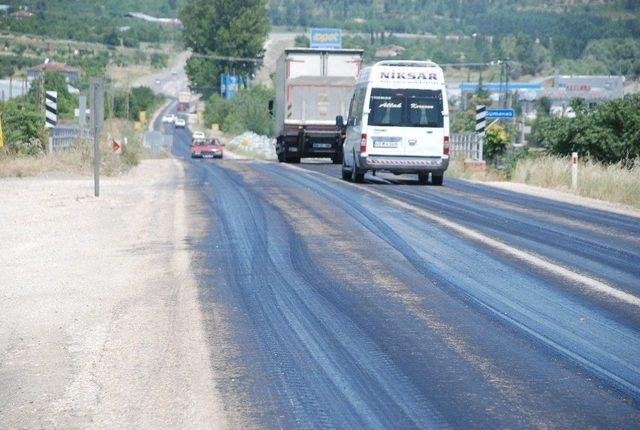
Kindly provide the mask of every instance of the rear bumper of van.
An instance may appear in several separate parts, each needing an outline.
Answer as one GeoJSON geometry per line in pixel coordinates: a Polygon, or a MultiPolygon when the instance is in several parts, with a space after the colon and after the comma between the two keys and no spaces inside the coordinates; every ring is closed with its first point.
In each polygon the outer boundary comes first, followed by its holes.
{"type": "Polygon", "coordinates": [[[439,157],[424,157],[400,156],[358,155],[358,162],[359,168],[365,170],[373,170],[388,171],[396,173],[440,173],[447,170],[449,163],[449,156],[439,157]]]}

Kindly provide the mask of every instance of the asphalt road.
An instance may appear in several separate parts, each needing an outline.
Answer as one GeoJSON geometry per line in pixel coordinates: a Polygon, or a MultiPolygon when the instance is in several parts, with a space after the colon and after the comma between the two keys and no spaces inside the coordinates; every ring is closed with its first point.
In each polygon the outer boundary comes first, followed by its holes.
{"type": "Polygon", "coordinates": [[[367,184],[356,185],[340,181],[337,165],[311,163],[294,167],[248,160],[191,160],[188,155],[189,130],[175,131],[174,155],[185,160],[194,210],[194,229],[207,232],[205,240],[191,242],[199,257],[192,266],[200,280],[200,302],[207,319],[211,356],[230,422],[242,427],[293,428],[636,428],[640,427],[640,220],[445,178],[444,187],[422,186],[395,176],[367,177],[367,184]]]}

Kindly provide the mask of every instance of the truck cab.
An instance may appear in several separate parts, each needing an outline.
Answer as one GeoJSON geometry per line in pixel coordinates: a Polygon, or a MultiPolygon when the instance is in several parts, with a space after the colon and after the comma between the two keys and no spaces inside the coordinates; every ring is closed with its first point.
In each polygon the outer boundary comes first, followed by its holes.
{"type": "Polygon", "coordinates": [[[344,128],[346,134],[343,145],[342,179],[363,182],[366,171],[386,171],[396,174],[417,174],[420,184],[426,184],[430,174],[433,185],[441,185],[449,163],[449,114],[443,70],[435,63],[428,61],[383,61],[361,71],[359,76],[346,123],[342,117],[336,117],[336,125],[344,128]]]}

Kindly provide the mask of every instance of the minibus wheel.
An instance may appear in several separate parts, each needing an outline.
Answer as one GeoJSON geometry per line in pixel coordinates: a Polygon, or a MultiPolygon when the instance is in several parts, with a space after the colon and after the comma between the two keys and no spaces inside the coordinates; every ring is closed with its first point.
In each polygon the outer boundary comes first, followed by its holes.
{"type": "Polygon", "coordinates": [[[437,186],[441,186],[443,183],[444,178],[444,174],[437,174],[433,173],[432,176],[432,184],[437,186]]]}

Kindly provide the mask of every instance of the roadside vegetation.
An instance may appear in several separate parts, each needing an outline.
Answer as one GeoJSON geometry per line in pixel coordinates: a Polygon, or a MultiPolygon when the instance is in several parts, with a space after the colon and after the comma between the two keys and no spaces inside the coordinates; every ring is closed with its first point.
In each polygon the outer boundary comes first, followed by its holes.
{"type": "Polygon", "coordinates": [[[462,159],[453,160],[450,172],[452,176],[478,180],[506,180],[565,191],[588,197],[640,207],[640,95],[629,95],[621,99],[608,102],[590,109],[580,100],[575,100],[571,103],[575,113],[575,118],[549,116],[545,100],[539,101],[538,115],[533,124],[529,140],[532,147],[517,148],[509,146],[509,132],[497,124],[487,130],[484,155],[488,170],[484,173],[465,172],[462,159]],[[577,190],[571,190],[571,170],[570,155],[577,151],[580,160],[577,190]]]}
{"type": "Polygon", "coordinates": [[[573,152],[577,152],[595,162],[601,162],[609,164],[619,163],[624,166],[633,167],[640,158],[640,95],[630,95],[621,99],[608,102],[591,109],[586,106],[582,100],[574,100],[571,105],[576,115],[575,118],[553,117],[543,112],[539,114],[533,126],[531,140],[534,145],[543,147],[551,154],[565,156],[573,152]]]}
{"type": "MultiPolygon", "coordinates": [[[[78,141],[76,145],[68,150],[58,153],[48,154],[48,132],[44,125],[44,113],[39,103],[41,99],[38,88],[43,88],[42,84],[36,81],[27,96],[0,103],[0,111],[5,146],[0,147],[0,176],[25,176],[56,171],[61,172],[89,173],[93,157],[91,143],[78,141]]],[[[142,134],[134,128],[133,121],[137,119],[139,111],[147,111],[150,115],[162,102],[163,98],[157,95],[149,87],[136,87],[129,92],[117,91],[105,96],[105,115],[107,119],[104,136],[102,137],[103,153],[102,162],[104,174],[116,174],[138,164],[140,157],[148,155],[142,145],[142,134]],[[109,136],[117,137],[121,143],[127,137],[128,145],[122,147],[122,153],[117,156],[111,148],[111,140],[109,136]]],[[[61,120],[76,121],[73,117],[78,101],[77,96],[69,93],[62,74],[48,73],[44,79],[46,88],[58,91],[58,103],[61,120]]]]}
{"type": "Polygon", "coordinates": [[[273,120],[268,111],[268,102],[274,98],[274,94],[273,90],[260,85],[257,85],[250,89],[240,90],[238,94],[232,99],[224,99],[219,94],[214,94],[209,98],[205,109],[204,118],[206,126],[210,128],[212,124],[218,124],[221,130],[226,133],[237,134],[247,131],[251,131],[260,135],[271,136],[273,133],[273,120]]]}
{"type": "MultiPolygon", "coordinates": [[[[625,163],[605,164],[588,159],[579,163],[578,172],[578,187],[575,193],[582,196],[628,205],[640,208],[640,158],[630,167],[625,163]]],[[[549,155],[521,159],[514,169],[511,180],[531,185],[571,192],[571,166],[570,157],[564,157],[549,155]]]]}
{"type": "MultiPolygon", "coordinates": [[[[90,175],[93,170],[93,151],[92,142],[78,140],[75,145],[67,150],[54,153],[47,153],[41,140],[37,139],[31,139],[27,141],[14,141],[10,144],[0,148],[0,177],[25,177],[41,175],[63,176],[68,175],[90,175]]],[[[148,150],[143,146],[142,134],[134,130],[131,122],[114,119],[104,123],[107,131],[101,140],[101,173],[108,176],[120,174],[139,164],[140,159],[149,157],[148,150]],[[122,148],[121,154],[116,154],[111,147],[111,141],[107,135],[126,137],[128,142],[122,148]]]]}
{"type": "Polygon", "coordinates": [[[124,16],[127,12],[144,12],[161,17],[176,18],[179,6],[177,0],[143,0],[139,1],[121,0],[112,0],[105,2],[80,2],[72,0],[60,0],[53,2],[34,0],[24,0],[17,4],[12,5],[7,14],[0,14],[0,27],[5,32],[43,36],[55,39],[63,39],[107,44],[113,46],[139,47],[141,43],[155,43],[171,40],[177,35],[177,31],[124,16]],[[20,7],[32,15],[18,18],[12,17],[10,13],[17,12],[20,7]]]}

